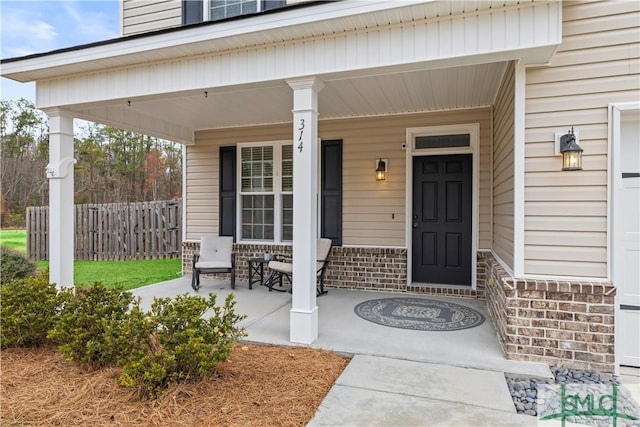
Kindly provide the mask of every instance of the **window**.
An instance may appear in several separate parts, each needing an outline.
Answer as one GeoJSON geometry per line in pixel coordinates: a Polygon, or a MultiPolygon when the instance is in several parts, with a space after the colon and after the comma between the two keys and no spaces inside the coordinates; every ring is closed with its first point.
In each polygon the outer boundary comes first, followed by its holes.
{"type": "Polygon", "coordinates": [[[266,241],[292,241],[293,215],[293,147],[291,142],[276,142],[267,144],[249,144],[239,145],[240,152],[239,161],[239,174],[240,188],[239,192],[240,210],[239,232],[241,240],[266,241]]]}
{"type": "Polygon", "coordinates": [[[211,0],[210,7],[210,20],[218,20],[258,12],[258,2],[255,0],[211,0]]]}
{"type": "Polygon", "coordinates": [[[238,16],[254,14],[286,6],[286,0],[182,0],[182,24],[187,25],[199,23],[210,20],[212,21],[221,20],[238,16]]]}
{"type": "Polygon", "coordinates": [[[286,5],[286,0],[204,0],[205,10],[205,17],[208,17],[208,20],[214,21],[244,15],[252,14],[284,6],[286,5]]]}
{"type": "Polygon", "coordinates": [[[453,134],[451,135],[416,136],[415,141],[415,148],[418,149],[443,148],[450,147],[470,147],[470,134],[453,134]]]}

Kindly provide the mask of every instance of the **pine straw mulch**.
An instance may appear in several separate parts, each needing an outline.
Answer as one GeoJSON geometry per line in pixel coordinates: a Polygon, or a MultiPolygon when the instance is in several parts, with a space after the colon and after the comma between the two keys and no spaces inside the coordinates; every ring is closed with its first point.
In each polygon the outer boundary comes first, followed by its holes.
{"type": "Polygon", "coordinates": [[[90,371],[63,359],[54,345],[38,348],[13,348],[0,350],[0,425],[75,426],[119,426],[123,425],[152,426],[287,426],[304,425],[311,419],[322,400],[348,363],[348,359],[333,353],[308,348],[267,346],[236,343],[229,359],[219,364],[220,376],[192,383],[173,386],[155,401],[145,400],[137,391],[120,386],[117,381],[120,369],[112,368],[90,371]]]}

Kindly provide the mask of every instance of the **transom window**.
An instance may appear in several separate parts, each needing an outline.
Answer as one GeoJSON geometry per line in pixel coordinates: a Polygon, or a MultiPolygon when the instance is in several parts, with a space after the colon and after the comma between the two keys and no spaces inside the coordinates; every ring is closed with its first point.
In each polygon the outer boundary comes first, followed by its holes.
{"type": "Polygon", "coordinates": [[[437,135],[425,136],[417,136],[415,139],[415,148],[418,149],[443,148],[454,147],[470,147],[470,134],[437,135]]]}
{"type": "Polygon", "coordinates": [[[281,142],[245,144],[239,144],[240,153],[238,170],[240,186],[239,195],[239,235],[241,240],[282,242],[287,241],[292,241],[293,219],[293,147],[291,142],[281,142]]]}

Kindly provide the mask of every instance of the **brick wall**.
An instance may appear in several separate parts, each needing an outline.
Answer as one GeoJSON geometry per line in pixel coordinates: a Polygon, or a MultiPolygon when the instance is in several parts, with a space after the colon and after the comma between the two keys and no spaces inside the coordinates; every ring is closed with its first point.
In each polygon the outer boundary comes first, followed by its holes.
{"type": "Polygon", "coordinates": [[[405,292],[407,279],[407,250],[402,248],[365,248],[333,247],[331,254],[331,260],[325,278],[325,286],[336,288],[352,289],[395,291],[405,292]]]}
{"type": "Polygon", "coordinates": [[[476,299],[485,299],[486,271],[486,265],[482,252],[478,252],[477,257],[476,289],[473,289],[469,286],[450,286],[442,285],[428,286],[420,284],[410,284],[407,288],[408,292],[429,295],[471,298],[476,299]]]}
{"type": "MultiPolygon", "coordinates": [[[[280,245],[258,244],[235,243],[233,250],[235,255],[236,273],[236,281],[248,281],[248,259],[251,258],[263,257],[266,252],[279,255],[285,257],[291,257],[291,246],[280,245]]],[[[193,254],[199,252],[200,242],[187,241],[189,242],[183,242],[182,251],[183,276],[191,276],[193,254]]],[[[229,277],[229,273],[221,273],[219,274],[202,274],[201,277],[214,277],[223,279],[229,277]]]]}
{"type": "Polygon", "coordinates": [[[488,309],[493,320],[504,352],[507,359],[533,361],[579,369],[594,369],[606,372],[614,372],[614,306],[615,288],[609,283],[601,283],[570,281],[512,279],[489,252],[482,255],[487,271],[486,297],[488,309]]]}
{"type": "MultiPolygon", "coordinates": [[[[406,249],[384,248],[359,248],[333,247],[330,254],[330,260],[325,275],[325,286],[334,288],[400,291],[406,291],[407,267],[406,249]]],[[[254,257],[262,257],[265,252],[291,257],[291,246],[278,245],[235,243],[234,248],[236,267],[236,280],[248,280],[248,259],[254,257]]],[[[186,277],[191,275],[193,254],[198,252],[200,242],[183,242],[183,273],[186,277]]],[[[227,278],[229,274],[203,274],[202,277],[212,277],[227,278]]]]}
{"type": "MultiPolygon", "coordinates": [[[[325,287],[332,288],[369,290],[399,292],[407,292],[431,295],[465,297],[484,299],[486,276],[486,268],[482,255],[478,255],[477,289],[473,290],[469,287],[433,287],[421,285],[413,285],[407,286],[407,251],[403,248],[347,247],[333,247],[330,254],[330,262],[325,273],[325,287]]],[[[236,280],[248,280],[248,259],[254,257],[262,257],[265,252],[291,257],[291,246],[279,245],[235,243],[234,248],[234,253],[236,257],[236,280]]],[[[186,277],[191,275],[193,254],[199,250],[199,242],[188,241],[183,243],[183,273],[186,277]]],[[[204,274],[203,277],[212,277],[227,278],[229,274],[204,274]]]]}

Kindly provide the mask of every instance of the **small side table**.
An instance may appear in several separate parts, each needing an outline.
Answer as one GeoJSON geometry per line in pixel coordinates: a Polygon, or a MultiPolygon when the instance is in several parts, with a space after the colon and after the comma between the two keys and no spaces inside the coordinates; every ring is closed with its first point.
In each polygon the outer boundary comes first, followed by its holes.
{"type": "Polygon", "coordinates": [[[249,289],[252,289],[253,284],[257,283],[261,285],[264,283],[264,274],[265,264],[269,264],[269,260],[265,260],[264,257],[257,257],[253,258],[248,258],[248,277],[249,289]]]}

